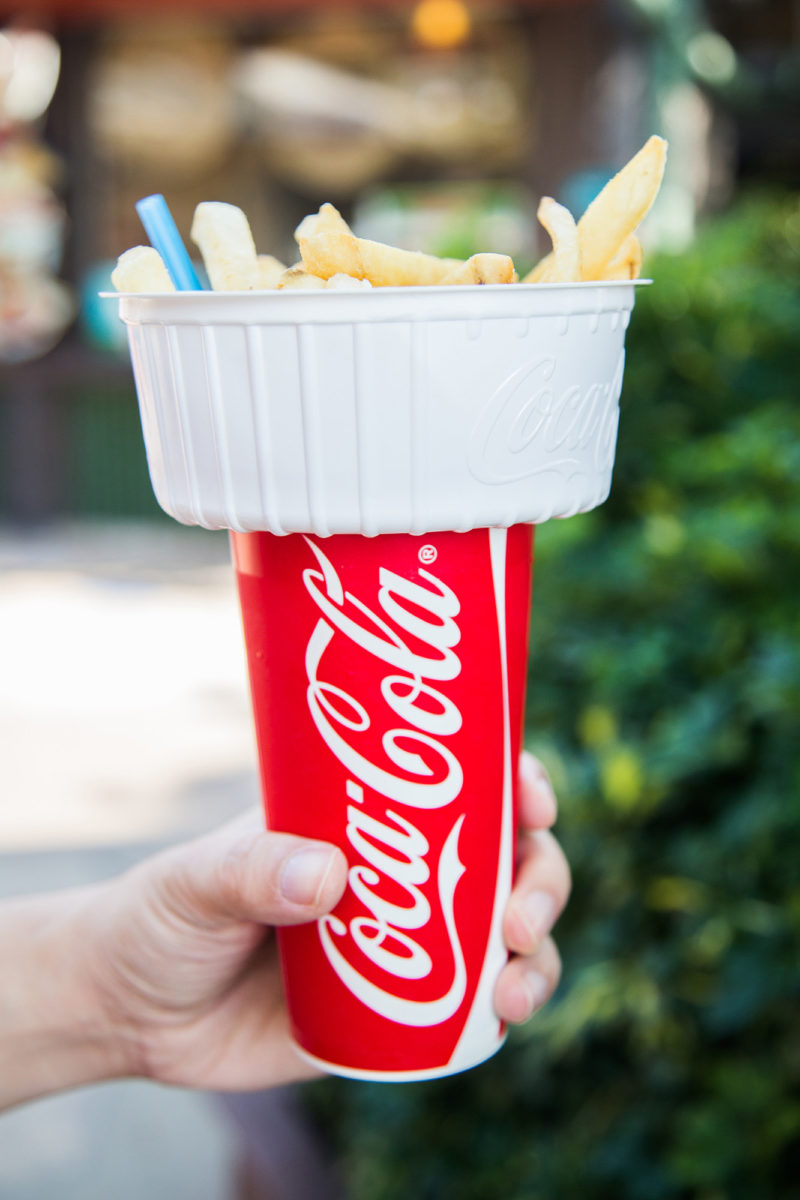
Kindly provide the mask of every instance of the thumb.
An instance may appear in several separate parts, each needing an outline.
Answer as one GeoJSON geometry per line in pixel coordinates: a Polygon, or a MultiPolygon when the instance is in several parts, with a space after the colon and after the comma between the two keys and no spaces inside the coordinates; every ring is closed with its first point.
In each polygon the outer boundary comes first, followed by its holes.
{"type": "Polygon", "coordinates": [[[242,832],[240,823],[235,823],[161,857],[161,894],[174,913],[190,923],[207,928],[219,928],[244,921],[270,925],[288,925],[311,921],[331,910],[343,894],[347,876],[347,862],[342,850],[328,843],[270,831],[242,832]]]}

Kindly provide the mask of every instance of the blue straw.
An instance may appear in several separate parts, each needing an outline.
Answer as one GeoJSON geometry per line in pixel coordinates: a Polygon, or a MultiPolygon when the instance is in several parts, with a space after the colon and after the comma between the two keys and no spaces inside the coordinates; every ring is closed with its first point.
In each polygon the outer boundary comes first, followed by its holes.
{"type": "Polygon", "coordinates": [[[154,194],[137,201],[136,210],[152,245],[160,254],[171,278],[177,290],[202,290],[201,284],[165,199],[162,194],[154,194]]]}

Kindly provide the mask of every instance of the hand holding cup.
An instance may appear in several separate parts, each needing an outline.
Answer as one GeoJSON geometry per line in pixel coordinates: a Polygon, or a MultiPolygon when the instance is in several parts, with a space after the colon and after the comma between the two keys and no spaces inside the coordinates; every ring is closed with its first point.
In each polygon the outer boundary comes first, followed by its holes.
{"type": "MultiPolygon", "coordinates": [[[[273,928],[316,920],[335,906],[345,887],[347,867],[337,847],[264,830],[262,816],[255,808],[216,831],[145,860],[124,875],[98,886],[60,895],[55,962],[68,953],[73,966],[83,964],[78,994],[82,1013],[95,1013],[95,1028],[115,1048],[113,1074],[144,1076],[169,1084],[216,1090],[252,1090],[313,1077],[317,1073],[296,1052],[290,1036],[273,928]]],[[[522,1023],[551,996],[561,968],[550,932],[570,893],[569,869],[550,828],[556,817],[556,801],[540,763],[526,753],[520,767],[520,831],[517,877],[505,914],[505,939],[512,956],[495,986],[497,1016],[509,1022],[522,1023]]]]}

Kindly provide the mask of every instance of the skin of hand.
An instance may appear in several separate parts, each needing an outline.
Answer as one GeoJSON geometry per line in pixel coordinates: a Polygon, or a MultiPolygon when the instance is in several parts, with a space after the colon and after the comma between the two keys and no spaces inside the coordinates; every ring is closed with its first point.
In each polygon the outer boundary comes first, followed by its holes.
{"type": "MultiPolygon", "coordinates": [[[[0,1105],[101,1078],[139,1076],[186,1087],[245,1091],[310,1078],[316,1071],[297,1056],[291,1042],[272,927],[314,920],[334,907],[347,885],[347,863],[340,849],[263,829],[261,814],[254,810],[212,833],[158,854],[111,881],[53,896],[18,902],[21,922],[29,921],[28,953],[45,971],[61,1014],[37,1017],[36,997],[26,996],[23,970],[16,1012],[24,1014],[19,1037],[6,1036],[6,1095],[0,1087],[0,1105]],[[14,1083],[38,1048],[42,1065],[40,1075],[14,1083]]],[[[529,755],[522,755],[517,876],[504,916],[504,936],[511,955],[495,986],[497,1015],[510,1023],[522,1023],[549,998],[558,981],[561,962],[549,932],[568,899],[571,879],[565,858],[549,828],[556,818],[556,801],[543,767],[529,755]]],[[[0,1010],[0,1064],[4,1059],[0,1010]]]]}

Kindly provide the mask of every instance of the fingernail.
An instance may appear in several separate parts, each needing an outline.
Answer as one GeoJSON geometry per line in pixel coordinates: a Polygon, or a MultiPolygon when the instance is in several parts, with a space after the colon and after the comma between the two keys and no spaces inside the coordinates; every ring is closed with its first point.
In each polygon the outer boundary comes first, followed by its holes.
{"type": "Polygon", "coordinates": [[[535,971],[530,971],[525,973],[525,983],[531,1002],[531,1013],[535,1012],[545,1004],[549,998],[550,994],[550,986],[547,980],[539,973],[535,971]]]}
{"type": "Polygon", "coordinates": [[[332,866],[335,855],[331,848],[312,846],[296,851],[285,863],[280,880],[280,890],[285,899],[296,905],[312,907],[318,903],[327,875],[332,866]]]}
{"type": "Polygon", "coordinates": [[[556,921],[556,908],[554,900],[549,893],[542,891],[533,891],[524,897],[521,906],[526,927],[534,942],[537,943],[543,940],[551,930],[556,921]]]}

